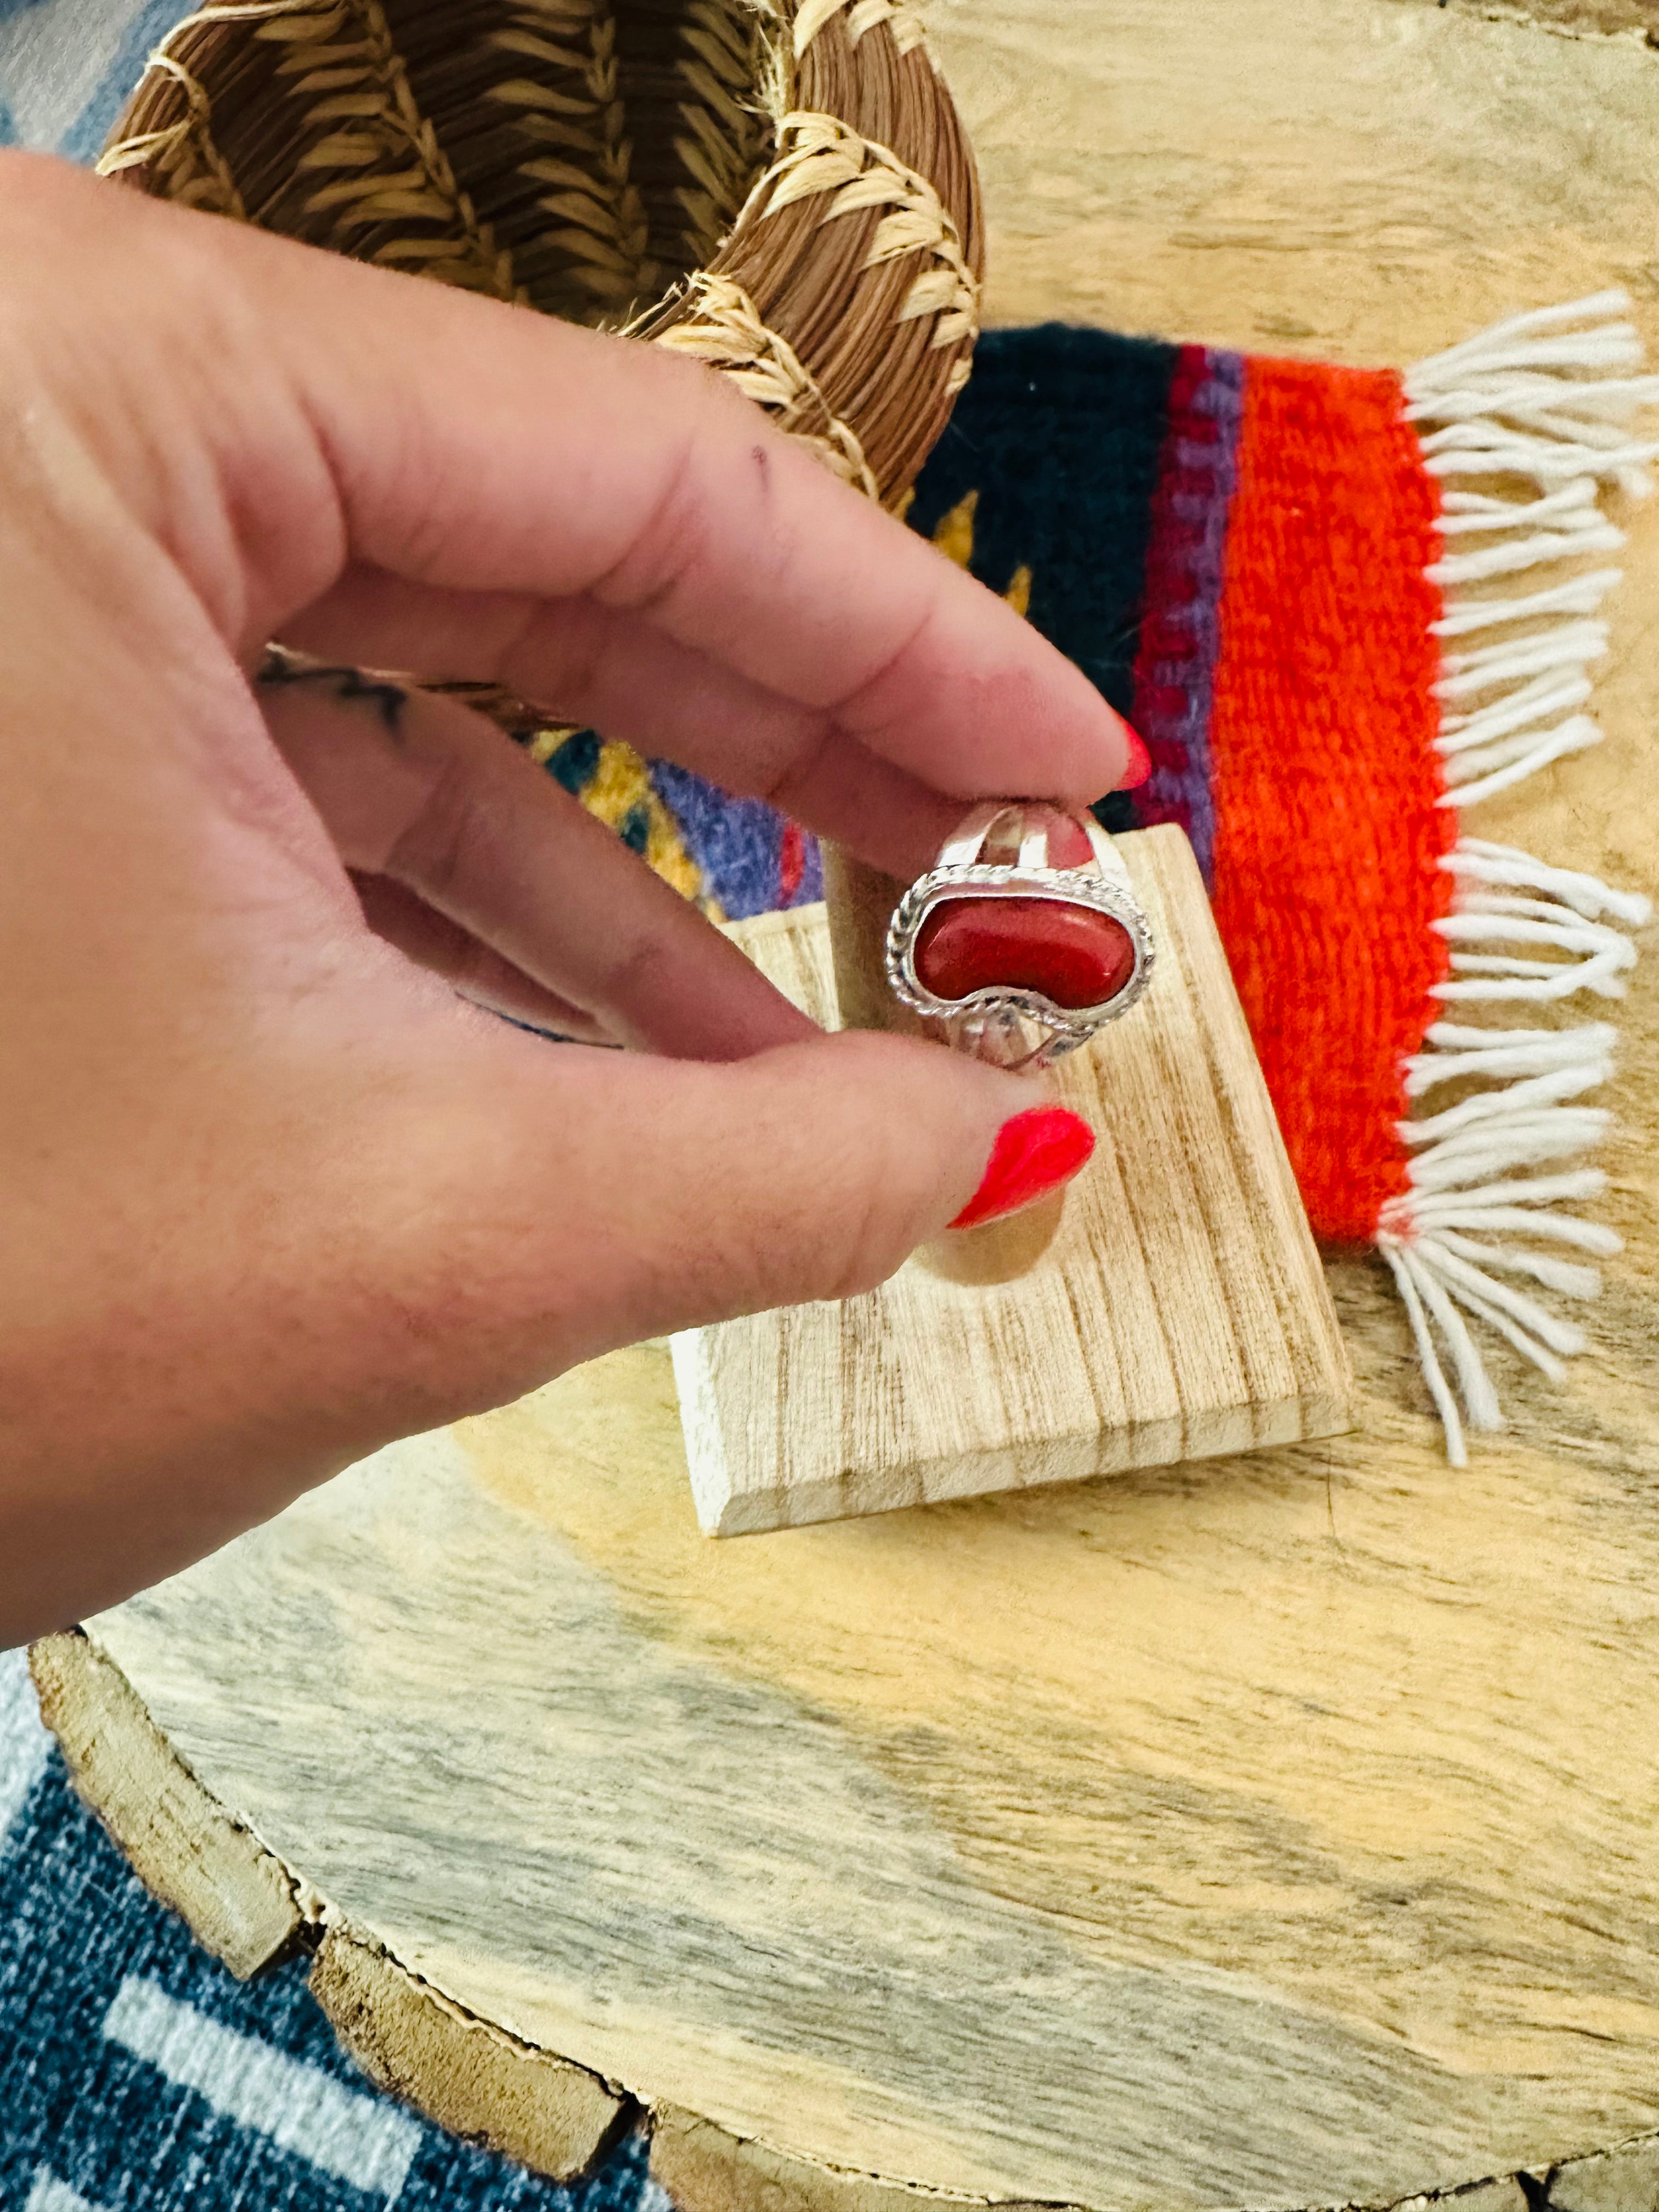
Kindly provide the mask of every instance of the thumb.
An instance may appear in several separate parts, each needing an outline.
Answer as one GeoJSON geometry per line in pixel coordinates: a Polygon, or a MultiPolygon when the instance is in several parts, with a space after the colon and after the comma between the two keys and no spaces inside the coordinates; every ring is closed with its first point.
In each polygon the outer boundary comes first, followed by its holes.
{"type": "Polygon", "coordinates": [[[497,1065],[483,1078],[475,1057],[441,1106],[422,1085],[412,1127],[394,1149],[398,1180],[384,1218],[419,1232],[389,1272],[403,1299],[443,1324],[414,1332],[428,1350],[440,1337],[461,1357],[448,1387],[468,1407],[501,1402],[568,1366],[629,1341],[775,1306],[850,1296],[872,1288],[963,1212],[986,1218],[1002,1200],[1030,1200],[1078,1171],[1093,1146],[1085,1123],[1048,1105],[1036,1086],[926,1042],[844,1032],[717,1066],[539,1044],[506,1030],[483,1043],[497,1065]]]}

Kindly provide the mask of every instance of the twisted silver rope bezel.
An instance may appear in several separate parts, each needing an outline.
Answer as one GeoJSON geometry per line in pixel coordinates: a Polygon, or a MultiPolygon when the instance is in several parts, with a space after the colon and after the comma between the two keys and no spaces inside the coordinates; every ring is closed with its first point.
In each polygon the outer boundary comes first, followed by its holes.
{"type": "Polygon", "coordinates": [[[975,1016],[1020,1015],[1049,1029],[1053,1034],[1043,1053],[1050,1060],[1087,1043],[1104,1025],[1127,1013],[1145,993],[1156,963],[1156,946],[1147,917],[1127,882],[1120,883],[1091,869],[1030,869],[1014,865],[973,863],[939,866],[915,880],[894,909],[885,941],[884,964],[890,985],[902,1003],[926,1018],[948,1023],[975,1016]],[[1127,930],[1134,950],[1134,965],[1126,983],[1111,999],[1085,1009],[1060,1008],[1038,991],[986,987],[961,1000],[940,1000],[915,974],[916,937],[928,912],[956,897],[986,895],[1038,897],[1104,913],[1127,930]]]}

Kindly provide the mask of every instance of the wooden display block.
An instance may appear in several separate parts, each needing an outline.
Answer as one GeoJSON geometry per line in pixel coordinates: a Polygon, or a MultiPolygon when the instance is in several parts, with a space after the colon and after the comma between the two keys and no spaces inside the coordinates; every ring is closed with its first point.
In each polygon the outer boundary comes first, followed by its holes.
{"type": "MultiPolygon", "coordinates": [[[[1068,1194],[1059,1231],[1027,1273],[989,1285],[945,1280],[919,1255],[869,1295],[765,1313],[674,1337],[673,1358],[696,1508],[706,1534],[736,1535],[992,1492],[1067,1481],[1335,1434],[1352,1427],[1350,1372],[1326,1283],[1192,851],[1182,830],[1166,824],[1117,841],[1158,939],[1158,966],[1140,1004],[1056,1068],[1055,1094],[1097,1129],[1096,1156],[1068,1194]]],[[[835,997],[826,914],[822,905],[738,924],[732,933],[766,975],[818,1021],[835,1026],[835,997]]]]}

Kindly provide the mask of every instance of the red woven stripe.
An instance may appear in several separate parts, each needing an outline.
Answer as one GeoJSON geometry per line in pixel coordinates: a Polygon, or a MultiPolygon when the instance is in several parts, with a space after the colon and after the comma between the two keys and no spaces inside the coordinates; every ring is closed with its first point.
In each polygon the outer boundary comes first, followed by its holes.
{"type": "Polygon", "coordinates": [[[805,836],[799,826],[792,821],[785,820],[781,835],[777,904],[786,908],[793,902],[804,879],[805,862],[805,836]]]}
{"type": "Polygon", "coordinates": [[[1392,1127],[1402,1109],[1401,1061],[1418,1048],[1434,1008],[1427,993],[1444,972],[1445,946],[1431,925],[1449,905],[1450,878],[1436,865],[1456,836],[1450,810],[1437,808],[1437,645],[1429,631],[1441,602],[1423,573],[1437,555],[1437,493],[1406,422],[1398,377],[1252,358],[1248,366],[1237,487],[1231,512],[1211,732],[1218,823],[1214,890],[1216,915],[1315,1233],[1333,1242],[1369,1240],[1383,1200],[1404,1188],[1404,1156],[1392,1127]]]}

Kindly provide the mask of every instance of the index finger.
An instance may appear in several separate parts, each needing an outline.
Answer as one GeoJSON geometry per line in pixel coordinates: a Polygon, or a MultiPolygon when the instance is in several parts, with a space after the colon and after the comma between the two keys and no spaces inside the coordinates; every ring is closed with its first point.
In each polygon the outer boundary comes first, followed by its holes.
{"type": "MultiPolygon", "coordinates": [[[[271,312],[270,336],[323,447],[342,507],[348,561],[421,587],[538,602],[583,600],[632,617],[759,690],[805,709],[795,743],[820,744],[826,724],[922,781],[956,792],[1036,792],[1085,802],[1120,782],[1130,756],[1123,726],[1087,679],[1008,607],[775,430],[757,409],[714,374],[652,348],[249,234],[236,238],[271,312]]],[[[803,763],[778,762],[780,782],[803,763]]]]}

